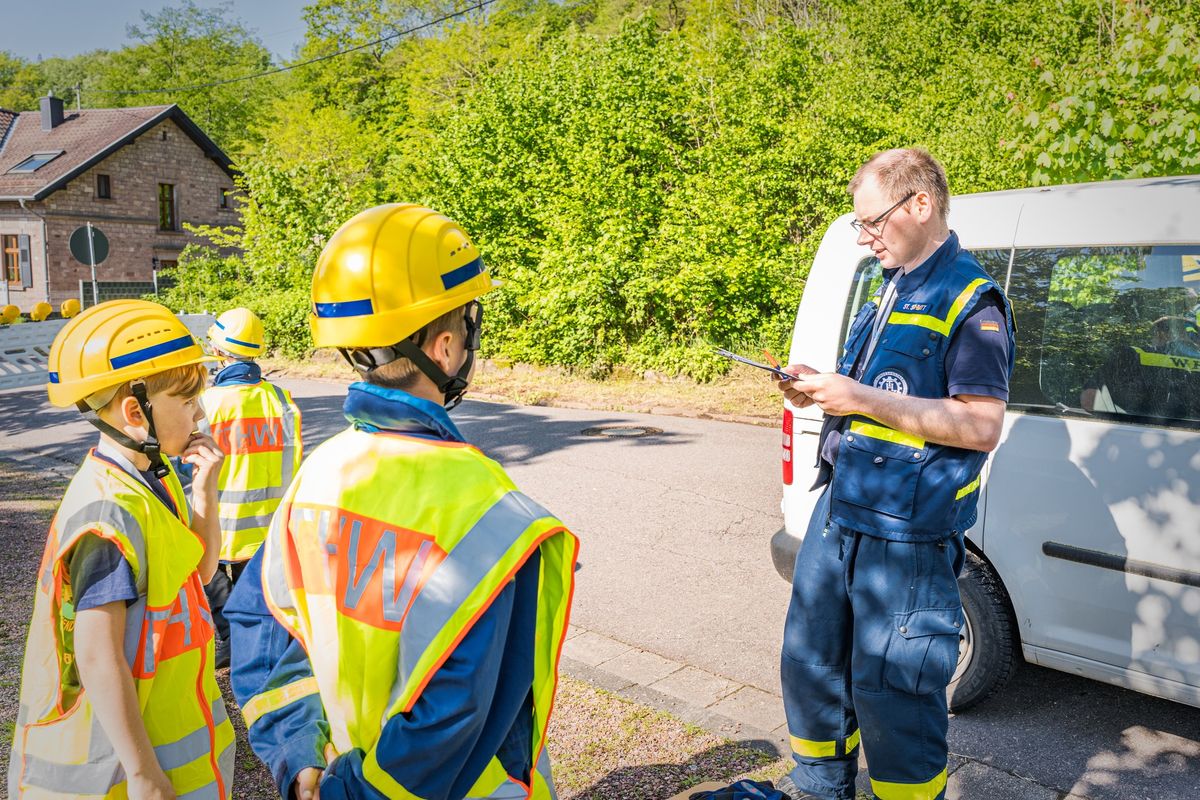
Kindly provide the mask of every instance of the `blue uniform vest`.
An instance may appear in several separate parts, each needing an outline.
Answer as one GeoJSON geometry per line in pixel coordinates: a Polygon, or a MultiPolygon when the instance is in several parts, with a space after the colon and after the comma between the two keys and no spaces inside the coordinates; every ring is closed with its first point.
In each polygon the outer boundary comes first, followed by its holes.
{"type": "MultiPolygon", "coordinates": [[[[869,417],[857,415],[845,419],[831,487],[831,518],[839,524],[857,530],[885,534],[894,539],[929,540],[967,529],[976,521],[981,472],[987,453],[936,444],[885,426],[869,417]]],[[[953,234],[919,269],[900,284],[896,302],[860,380],[875,387],[917,397],[942,398],[950,396],[944,359],[951,339],[982,295],[993,291],[1004,309],[1009,340],[1009,373],[1013,365],[1015,323],[1009,302],[1000,288],[953,234]]],[[[836,371],[849,376],[869,340],[878,305],[878,294],[855,317],[836,371]]]]}

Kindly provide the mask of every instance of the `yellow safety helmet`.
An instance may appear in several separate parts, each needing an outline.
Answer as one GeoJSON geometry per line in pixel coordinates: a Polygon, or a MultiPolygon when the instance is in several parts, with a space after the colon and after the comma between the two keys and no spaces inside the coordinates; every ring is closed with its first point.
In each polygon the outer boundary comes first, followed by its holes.
{"type": "Polygon", "coordinates": [[[65,319],[70,319],[79,313],[81,309],[81,305],[79,300],[75,298],[70,298],[62,302],[60,309],[61,316],[65,319]]]}
{"type": "Polygon", "coordinates": [[[53,308],[48,302],[43,301],[36,303],[30,314],[31,321],[44,321],[53,312],[53,308]]]}
{"type": "Polygon", "coordinates": [[[245,308],[233,308],[221,314],[207,332],[208,339],[212,346],[236,358],[245,359],[255,358],[262,354],[264,345],[264,336],[262,322],[253,312],[245,308]]]}
{"type": "Polygon", "coordinates": [[[310,325],[315,346],[354,349],[387,347],[406,339],[442,314],[482,296],[501,284],[489,276],[477,249],[457,223],[430,209],[412,204],[386,204],[361,212],[342,225],[324,247],[313,274],[310,325]]]}
{"type": "Polygon", "coordinates": [[[102,390],[180,366],[215,361],[214,357],[205,354],[200,345],[179,318],[159,304],[142,300],[125,299],[105,302],[89,308],[71,319],[58,333],[51,346],[48,360],[49,378],[47,389],[50,402],[58,407],[69,407],[102,390]]]}
{"type": "Polygon", "coordinates": [[[20,309],[15,305],[9,304],[0,309],[0,323],[7,324],[13,324],[20,316],[20,309]]]}

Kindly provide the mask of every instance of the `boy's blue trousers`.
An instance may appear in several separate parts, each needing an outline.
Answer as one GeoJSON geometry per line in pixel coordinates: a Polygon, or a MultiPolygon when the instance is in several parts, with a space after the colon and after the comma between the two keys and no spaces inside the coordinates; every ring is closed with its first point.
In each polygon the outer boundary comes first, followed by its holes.
{"type": "Polygon", "coordinates": [[[790,775],[798,788],[824,800],[854,800],[859,745],[865,748],[874,796],[880,800],[943,800],[946,786],[948,713],[946,690],[956,668],[963,615],[957,580],[966,554],[961,532],[936,542],[898,542],[843,528],[829,520],[828,489],[817,503],[796,562],[781,659],[783,695],[795,766],[790,775]]]}

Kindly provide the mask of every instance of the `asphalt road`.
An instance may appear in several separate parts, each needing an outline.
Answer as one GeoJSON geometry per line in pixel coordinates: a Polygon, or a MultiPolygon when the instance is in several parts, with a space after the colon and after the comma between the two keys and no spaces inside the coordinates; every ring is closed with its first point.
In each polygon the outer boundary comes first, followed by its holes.
{"type": "MultiPolygon", "coordinates": [[[[778,692],[778,655],[788,590],[770,565],[769,538],[779,526],[779,430],[694,419],[466,402],[453,415],[467,437],[505,466],[521,489],[555,512],[582,538],[581,562],[572,621],[628,643],[771,692],[778,692]],[[644,436],[597,436],[584,431],[602,426],[644,426],[660,430],[644,436]]],[[[1025,666],[1006,693],[951,722],[951,751],[1031,781],[1029,798],[1050,797],[1041,786],[1098,800],[1193,798],[1200,795],[1200,711],[1062,673],[1025,666]]],[[[51,408],[40,389],[0,391],[0,455],[17,456],[33,468],[39,463],[74,464],[96,435],[74,412],[51,408]]],[[[345,426],[340,412],[342,384],[284,380],[303,410],[306,446],[310,448],[345,426]]]]}

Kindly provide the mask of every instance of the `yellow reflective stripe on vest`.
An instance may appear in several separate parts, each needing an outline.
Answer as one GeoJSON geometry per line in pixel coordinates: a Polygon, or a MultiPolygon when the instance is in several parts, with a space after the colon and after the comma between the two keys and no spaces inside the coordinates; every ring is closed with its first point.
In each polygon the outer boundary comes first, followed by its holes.
{"type": "Polygon", "coordinates": [[[264,715],[273,711],[278,710],[298,700],[319,693],[318,685],[315,676],[310,676],[267,691],[253,697],[242,707],[242,713],[247,728],[251,727],[259,719],[264,715]]]}
{"type": "Polygon", "coordinates": [[[412,793],[399,783],[378,763],[376,747],[372,747],[363,759],[362,764],[363,776],[366,782],[390,800],[425,800],[412,793]]]}
{"type": "Polygon", "coordinates": [[[548,511],[520,492],[511,491],[492,505],[450,552],[413,602],[401,635],[400,671],[389,705],[391,713],[410,711],[424,685],[449,654],[462,634],[487,607],[491,598],[479,596],[492,585],[487,579],[495,572],[514,572],[525,559],[525,554],[514,560],[510,551],[518,541],[533,531],[530,551],[548,534],[562,526],[548,511]],[[508,552],[510,558],[496,562],[497,552],[508,552]],[[537,531],[540,521],[545,530],[537,531]]]}
{"type": "Polygon", "coordinates": [[[981,480],[981,475],[977,475],[974,480],[958,490],[955,497],[956,501],[968,496],[979,488],[981,480]]]}
{"type": "Polygon", "coordinates": [[[924,448],[926,444],[925,440],[919,437],[901,432],[884,426],[860,421],[853,421],[849,432],[918,449],[924,448]]]}
{"type": "Polygon", "coordinates": [[[1160,368],[1176,369],[1191,372],[1200,372],[1200,359],[1190,357],[1148,352],[1136,347],[1133,348],[1138,353],[1140,365],[1160,368]]]}
{"type": "Polygon", "coordinates": [[[860,744],[861,734],[860,730],[856,730],[845,739],[845,748],[843,752],[838,752],[838,745],[841,740],[808,740],[792,735],[790,739],[793,752],[803,757],[818,758],[834,757],[851,753],[860,744]]]}
{"type": "Polygon", "coordinates": [[[927,782],[914,784],[889,782],[871,779],[872,790],[879,800],[936,800],[946,787],[948,771],[944,768],[937,776],[927,782]]]}
{"type": "Polygon", "coordinates": [[[990,281],[983,278],[978,278],[971,282],[967,287],[953,302],[949,311],[944,318],[926,314],[893,312],[888,316],[888,324],[895,324],[916,325],[936,332],[948,337],[955,323],[978,288],[990,281]]]}

